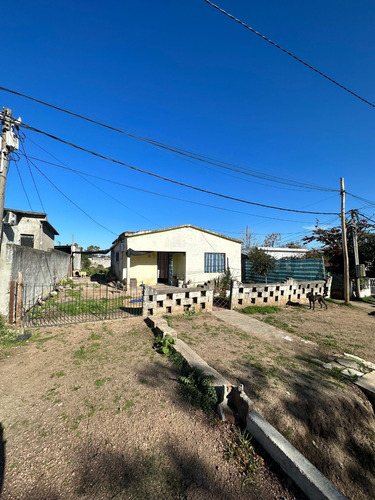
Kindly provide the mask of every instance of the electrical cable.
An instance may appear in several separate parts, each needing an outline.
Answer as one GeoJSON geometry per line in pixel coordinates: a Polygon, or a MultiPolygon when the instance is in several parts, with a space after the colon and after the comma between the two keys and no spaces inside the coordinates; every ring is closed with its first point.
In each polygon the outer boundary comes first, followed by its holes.
{"type": "MultiPolygon", "coordinates": [[[[146,217],[116,198],[105,191],[94,183],[85,178],[84,175],[77,171],[76,170],[75,174],[86,182],[105,194],[107,196],[118,203],[123,206],[128,210],[134,213],[140,217],[146,220],[156,227],[162,227],[146,217]]],[[[45,149],[33,141],[31,139],[31,142],[46,153],[57,161],[59,161],[62,167],[66,167],[67,169],[71,170],[66,164],[50,153],[45,149]]],[[[28,162],[28,157],[23,148],[24,156],[28,162]]],[[[53,164],[57,167],[59,165],[53,164]]],[[[27,139],[30,140],[30,138],[27,139]]]]}
{"type": "Polygon", "coordinates": [[[327,75],[305,61],[284,48],[267,37],[254,29],[220,7],[209,0],[202,0],[206,3],[222,13],[242,26],[283,52],[308,68],[335,85],[371,107],[375,108],[375,104],[357,94],[327,75]]]}
{"type": "Polygon", "coordinates": [[[346,194],[353,197],[354,198],[359,200],[372,206],[375,206],[375,202],[372,201],[362,197],[360,197],[346,191],[346,194]]]}
{"type": "Polygon", "coordinates": [[[35,189],[41,205],[43,212],[46,213],[41,197],[34,178],[31,167],[30,166],[28,158],[25,151],[24,144],[24,138],[20,137],[20,141],[21,147],[22,150],[28,166],[29,172],[33,182],[34,186],[35,189]]]}
{"type": "Polygon", "coordinates": [[[170,183],[215,196],[222,198],[247,204],[271,209],[296,213],[301,213],[317,215],[337,215],[333,212],[320,212],[306,211],[274,206],[245,200],[205,189],[185,183],[145,170],[115,159],[106,156],[83,147],[70,142],[26,124],[24,123],[19,124],[24,128],[46,136],[52,139],[72,147],[76,149],[90,154],[94,156],[126,167],[130,169],[165,181],[170,183]]]}
{"type": "Polygon", "coordinates": [[[262,179],[268,181],[292,186],[299,187],[303,190],[315,190],[339,192],[339,190],[314,185],[267,174],[235,165],[231,163],[225,162],[183,149],[179,148],[151,139],[128,132],[118,128],[98,121],[77,113],[73,112],[38,99],[16,91],[0,86],[0,90],[14,94],[75,117],[108,129],[125,135],[134,139],[142,141],[165,150],[176,153],[176,154],[232,171],[246,175],[262,179]]]}
{"type": "Polygon", "coordinates": [[[97,221],[84,210],[77,204],[72,200],[51,181],[33,162],[31,162],[34,167],[51,185],[64,197],[79,210],[91,220],[96,224],[104,229],[117,237],[118,235],[114,232],[103,225],[97,221]]]}
{"type": "Polygon", "coordinates": [[[374,223],[375,225],[375,220],[374,220],[362,213],[358,212],[358,216],[359,215],[363,217],[368,221],[370,221],[374,223]]]}
{"type": "Polygon", "coordinates": [[[296,220],[266,216],[259,215],[247,212],[226,208],[214,205],[207,204],[173,196],[133,186],[85,172],[74,169],[41,159],[30,156],[30,159],[44,163],[79,174],[90,177],[116,185],[141,192],[165,198],[196,205],[239,214],[249,215],[253,217],[278,221],[297,223],[304,223],[309,224],[311,221],[296,220]]]}
{"type": "Polygon", "coordinates": [[[31,211],[33,211],[33,209],[31,203],[24,185],[22,177],[16,161],[15,162],[12,158],[10,161],[13,161],[16,167],[22,188],[24,192],[25,196],[27,200],[31,211]]]}

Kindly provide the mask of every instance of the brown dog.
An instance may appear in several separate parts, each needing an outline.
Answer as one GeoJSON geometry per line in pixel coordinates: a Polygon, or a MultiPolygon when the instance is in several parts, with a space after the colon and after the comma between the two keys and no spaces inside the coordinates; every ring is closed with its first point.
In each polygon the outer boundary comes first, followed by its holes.
{"type": "Polygon", "coordinates": [[[328,308],[324,298],[323,295],[317,294],[316,292],[315,296],[313,292],[310,292],[306,294],[306,296],[309,300],[310,310],[313,306],[313,310],[315,310],[315,302],[318,302],[322,309],[323,305],[324,305],[326,309],[328,308]]]}

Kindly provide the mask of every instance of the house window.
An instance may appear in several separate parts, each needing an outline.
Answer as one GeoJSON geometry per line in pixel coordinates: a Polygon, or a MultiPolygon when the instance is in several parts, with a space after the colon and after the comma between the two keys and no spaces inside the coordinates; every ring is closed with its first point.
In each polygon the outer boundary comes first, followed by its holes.
{"type": "Polygon", "coordinates": [[[20,240],[20,244],[23,246],[34,248],[34,235],[26,234],[21,234],[20,240]]]}
{"type": "Polygon", "coordinates": [[[116,262],[119,262],[119,252],[116,252],[116,262]]]}
{"type": "Polygon", "coordinates": [[[204,256],[204,272],[208,273],[212,273],[217,272],[221,273],[225,271],[225,253],[205,253],[204,256]]]}

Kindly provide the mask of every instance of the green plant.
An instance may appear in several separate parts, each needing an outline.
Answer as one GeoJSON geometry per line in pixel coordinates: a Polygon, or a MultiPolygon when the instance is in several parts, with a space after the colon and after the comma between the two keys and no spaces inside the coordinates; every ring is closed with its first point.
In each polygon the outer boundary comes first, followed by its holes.
{"type": "Polygon", "coordinates": [[[373,296],[367,296],[369,297],[365,297],[358,299],[362,302],[373,304],[375,304],[375,297],[373,296]]]}
{"type": "Polygon", "coordinates": [[[102,379],[99,379],[95,380],[94,385],[97,387],[101,387],[104,383],[112,380],[111,377],[106,377],[102,379]]]}
{"type": "Polygon", "coordinates": [[[348,303],[334,299],[326,297],[325,299],[327,302],[335,304],[339,306],[350,307],[355,307],[352,303],[348,303]]]}
{"type": "Polygon", "coordinates": [[[228,288],[230,287],[231,281],[235,279],[235,278],[229,266],[227,266],[223,274],[219,276],[217,284],[219,287],[228,288]]]}
{"type": "MultiPolygon", "coordinates": [[[[15,328],[10,325],[6,324],[5,318],[4,317],[0,315],[0,345],[4,346],[8,346],[12,345],[21,334],[15,328]]],[[[25,335],[24,340],[16,343],[20,344],[23,343],[27,340],[25,335]]]]}
{"type": "Polygon", "coordinates": [[[193,308],[187,309],[184,313],[184,317],[188,317],[197,316],[201,314],[201,311],[196,311],[195,307],[191,307],[193,308]]]}
{"type": "Polygon", "coordinates": [[[174,352],[174,348],[175,340],[170,336],[163,337],[165,338],[159,337],[155,338],[154,345],[153,343],[154,348],[158,353],[166,355],[170,354],[174,352]]]}
{"type": "Polygon", "coordinates": [[[169,315],[163,315],[163,317],[167,322],[168,327],[171,328],[172,328],[173,324],[173,317],[169,315]]]}
{"type": "Polygon", "coordinates": [[[251,442],[252,438],[246,431],[236,431],[233,438],[228,439],[226,449],[226,454],[230,463],[235,464],[245,474],[244,484],[252,479],[257,471],[259,465],[263,464],[263,459],[256,453],[251,442]]]}
{"type": "Polygon", "coordinates": [[[267,276],[270,271],[274,269],[276,263],[276,259],[267,253],[263,250],[256,247],[249,251],[248,256],[249,261],[251,265],[252,270],[257,274],[264,276],[267,284],[267,276]]]}
{"type": "Polygon", "coordinates": [[[195,369],[189,371],[186,375],[182,375],[178,377],[178,381],[181,385],[183,394],[193,406],[202,408],[202,409],[207,415],[214,409],[218,401],[216,392],[211,382],[213,377],[205,375],[202,371],[195,369]]]}
{"type": "Polygon", "coordinates": [[[248,306],[242,309],[235,309],[239,312],[246,314],[271,314],[282,311],[281,307],[275,306],[271,306],[267,305],[269,306],[248,306]]]}

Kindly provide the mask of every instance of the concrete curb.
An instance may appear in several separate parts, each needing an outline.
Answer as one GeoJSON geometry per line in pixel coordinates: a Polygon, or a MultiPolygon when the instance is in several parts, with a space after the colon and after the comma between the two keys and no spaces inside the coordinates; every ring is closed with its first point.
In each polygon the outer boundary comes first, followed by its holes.
{"type": "Polygon", "coordinates": [[[205,374],[213,377],[213,383],[218,393],[219,399],[218,412],[222,420],[228,420],[234,422],[234,415],[230,407],[235,407],[241,422],[267,452],[280,466],[284,471],[300,488],[311,500],[348,500],[324,475],[295,448],[267,421],[253,409],[253,404],[244,391],[242,386],[235,387],[219,373],[211,367],[188,346],[182,340],[178,339],[176,331],[169,327],[164,319],[157,319],[157,322],[147,317],[146,322],[153,332],[163,336],[170,335],[176,340],[175,348],[184,358],[190,367],[201,370],[205,374]]]}
{"type": "Polygon", "coordinates": [[[281,467],[284,471],[300,488],[308,497],[314,500],[342,500],[347,499],[327,478],[296,449],[267,421],[253,409],[248,415],[246,427],[249,432],[267,452],[281,467]]]}

